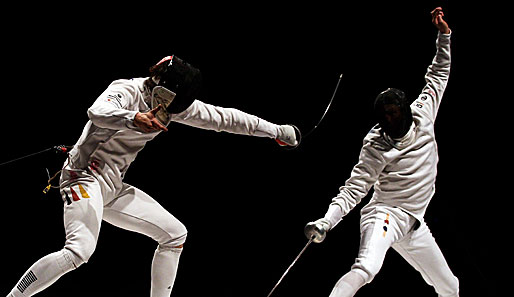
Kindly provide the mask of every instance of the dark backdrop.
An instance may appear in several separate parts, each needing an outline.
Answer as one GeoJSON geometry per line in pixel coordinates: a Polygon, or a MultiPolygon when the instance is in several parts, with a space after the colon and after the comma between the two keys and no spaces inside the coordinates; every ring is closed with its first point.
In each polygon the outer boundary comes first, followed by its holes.
{"type": "MultiPolygon", "coordinates": [[[[167,55],[176,54],[202,70],[206,87],[203,101],[219,106],[236,108],[279,124],[293,123],[306,132],[317,122],[327,106],[340,73],[345,75],[329,112],[319,128],[295,150],[282,150],[273,140],[220,133],[173,124],[142,151],[126,175],[125,181],[146,191],[186,225],[189,232],[172,296],[265,297],[306,242],[303,231],[305,223],[322,217],[357,160],[363,137],[374,123],[371,114],[373,100],[379,92],[389,87],[401,88],[414,100],[424,85],[424,74],[434,55],[437,30],[432,26],[429,11],[442,4],[452,31],[452,74],[435,124],[440,156],[437,190],[425,218],[461,285],[462,296],[490,296],[500,282],[495,271],[504,247],[498,244],[496,215],[506,198],[501,192],[504,163],[499,153],[501,146],[489,125],[499,117],[487,103],[500,104],[496,67],[502,68],[502,63],[492,62],[504,46],[497,27],[483,19],[502,8],[476,7],[442,1],[378,2],[362,1],[358,4],[332,4],[257,2],[194,4],[186,8],[175,3],[146,2],[116,5],[91,3],[18,5],[4,13],[2,23],[4,108],[0,123],[3,129],[1,162],[60,144],[74,145],[88,119],[86,109],[114,79],[146,76],[148,67],[167,55]]],[[[62,204],[57,189],[44,196],[48,170],[53,173],[61,167],[65,157],[49,152],[0,167],[3,208],[2,294],[6,295],[30,265],[44,255],[63,248],[62,204]]],[[[39,296],[149,296],[150,264],[156,244],[150,239],[103,223],[97,249],[89,263],[68,274],[39,296]]],[[[311,246],[275,292],[275,296],[327,296],[338,279],[351,268],[359,246],[359,209],[369,201],[369,196],[330,233],[324,243],[311,246]]],[[[415,270],[391,249],[377,278],[359,292],[358,296],[436,296],[415,270]]]]}

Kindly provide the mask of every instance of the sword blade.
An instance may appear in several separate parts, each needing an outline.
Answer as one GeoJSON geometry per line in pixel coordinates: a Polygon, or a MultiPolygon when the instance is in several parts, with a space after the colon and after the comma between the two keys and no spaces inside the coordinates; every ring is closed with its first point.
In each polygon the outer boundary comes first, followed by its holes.
{"type": "Polygon", "coordinates": [[[323,114],[320,119],[314,127],[301,138],[305,138],[308,136],[317,129],[318,126],[320,125],[327,113],[330,108],[333,101],[338,90],[343,74],[341,73],[337,82],[336,86],[334,90],[331,98],[323,114]]]}
{"type": "Polygon", "coordinates": [[[314,236],[312,236],[304,247],[291,264],[284,273],[276,284],[267,296],[268,297],[270,297],[275,290],[281,282],[286,275],[287,275],[289,271],[294,265],[301,256],[305,251],[309,245],[313,242],[314,236]]]}

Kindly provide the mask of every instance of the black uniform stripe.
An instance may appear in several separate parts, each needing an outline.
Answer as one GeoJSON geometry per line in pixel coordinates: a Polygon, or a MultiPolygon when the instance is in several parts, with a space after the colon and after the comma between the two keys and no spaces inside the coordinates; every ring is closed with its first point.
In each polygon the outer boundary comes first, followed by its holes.
{"type": "Polygon", "coordinates": [[[22,293],[33,283],[38,279],[32,271],[29,271],[23,278],[17,286],[17,289],[22,293]]]}

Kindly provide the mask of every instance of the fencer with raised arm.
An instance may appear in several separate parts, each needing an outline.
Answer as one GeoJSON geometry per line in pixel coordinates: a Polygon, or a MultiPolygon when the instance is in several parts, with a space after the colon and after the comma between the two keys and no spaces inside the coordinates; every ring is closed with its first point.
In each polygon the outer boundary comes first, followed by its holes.
{"type": "Polygon", "coordinates": [[[371,129],[364,139],[358,162],[354,167],[349,178],[341,188],[339,193],[332,201],[324,217],[308,224],[305,229],[307,236],[323,239],[328,231],[336,226],[367,194],[373,186],[374,192],[370,201],[361,209],[361,241],[358,255],[350,271],[337,282],[330,297],[352,297],[363,284],[371,282],[380,269],[387,251],[391,247],[419,272],[427,283],[435,288],[438,295],[442,297],[456,297],[459,293],[459,281],[451,271],[424,219],[425,212],[430,201],[434,194],[438,159],[438,152],[434,130],[434,124],[441,101],[450,73],[450,42],[451,32],[443,17],[443,11],[439,7],[432,11],[432,21],[439,31],[436,43],[436,54],[425,76],[426,84],[421,93],[412,103],[405,98],[405,94],[400,90],[390,88],[379,94],[375,101],[374,113],[378,124],[371,129]]]}

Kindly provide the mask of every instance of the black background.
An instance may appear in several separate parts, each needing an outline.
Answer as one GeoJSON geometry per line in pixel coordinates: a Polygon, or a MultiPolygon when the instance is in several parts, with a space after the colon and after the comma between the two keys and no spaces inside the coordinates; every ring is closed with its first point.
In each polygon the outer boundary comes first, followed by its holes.
{"type": "MultiPolygon", "coordinates": [[[[322,217],[357,160],[363,137],[373,124],[371,112],[375,95],[389,87],[401,88],[414,100],[424,85],[424,74],[434,55],[437,31],[431,23],[430,10],[441,5],[452,30],[452,72],[436,124],[440,160],[438,170],[437,190],[426,215],[427,222],[461,285],[461,296],[493,296],[501,282],[499,269],[509,248],[497,219],[509,197],[502,193],[508,165],[501,156],[502,149],[508,147],[492,128],[506,99],[500,88],[501,70],[507,67],[499,57],[508,42],[501,32],[501,7],[489,5],[477,7],[462,2],[436,1],[334,3],[288,2],[193,3],[189,6],[149,1],[129,4],[93,3],[17,5],[3,12],[3,98],[1,162],[61,144],[74,145],[88,119],[86,111],[99,94],[115,79],[147,76],[147,69],[166,55],[176,54],[202,70],[206,87],[203,102],[242,110],[278,124],[293,123],[305,132],[315,125],[327,106],[340,73],[344,74],[338,93],[321,126],[295,150],[283,150],[270,139],[219,133],[173,124],[142,151],[126,175],[125,181],[147,192],[184,223],[189,232],[172,296],[214,296],[237,297],[266,296],[306,242],[302,229],[306,223],[322,217]]],[[[43,256],[63,248],[62,204],[57,189],[44,196],[48,170],[57,172],[66,158],[51,152],[0,166],[3,207],[2,265],[1,294],[7,294],[30,265],[43,256]]],[[[156,244],[150,239],[103,223],[97,249],[89,263],[68,274],[38,296],[149,296],[150,264],[156,244]]],[[[328,296],[334,284],[352,266],[359,244],[359,209],[369,201],[368,196],[329,234],[324,244],[312,244],[275,292],[275,296],[328,296]]],[[[357,296],[436,296],[431,287],[392,249],[375,281],[360,290],[357,296]]]]}

